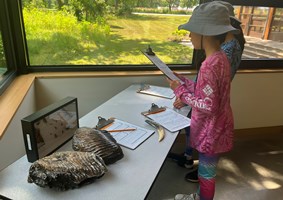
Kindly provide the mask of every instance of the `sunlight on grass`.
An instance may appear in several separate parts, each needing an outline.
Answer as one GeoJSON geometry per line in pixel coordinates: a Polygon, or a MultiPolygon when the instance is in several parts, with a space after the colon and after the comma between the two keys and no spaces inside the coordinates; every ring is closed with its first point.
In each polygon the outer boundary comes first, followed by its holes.
{"type": "Polygon", "coordinates": [[[133,15],[127,18],[119,18],[113,17],[108,20],[109,25],[104,25],[92,24],[88,22],[78,22],[75,17],[63,12],[31,9],[33,10],[23,9],[29,55],[31,65],[62,65],[66,64],[87,65],[95,65],[152,64],[140,51],[147,48],[149,44],[160,58],[167,64],[183,64],[192,62],[192,49],[169,39],[173,32],[177,30],[178,25],[188,20],[188,16],[151,16],[147,15],[141,16],[133,15]]]}

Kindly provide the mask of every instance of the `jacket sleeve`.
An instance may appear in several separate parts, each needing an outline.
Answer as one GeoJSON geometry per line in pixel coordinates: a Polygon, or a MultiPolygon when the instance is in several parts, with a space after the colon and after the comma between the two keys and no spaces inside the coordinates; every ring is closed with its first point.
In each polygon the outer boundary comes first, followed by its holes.
{"type": "Polygon", "coordinates": [[[220,103],[219,88],[217,82],[217,77],[216,73],[212,70],[210,69],[204,68],[200,71],[194,92],[187,87],[186,83],[179,86],[174,90],[175,95],[180,98],[183,102],[200,111],[208,114],[212,114],[216,112],[220,103]]]}
{"type": "Polygon", "coordinates": [[[194,93],[194,89],[195,89],[196,82],[187,78],[181,76],[180,78],[184,83],[183,82],[184,87],[191,93],[194,93]]]}

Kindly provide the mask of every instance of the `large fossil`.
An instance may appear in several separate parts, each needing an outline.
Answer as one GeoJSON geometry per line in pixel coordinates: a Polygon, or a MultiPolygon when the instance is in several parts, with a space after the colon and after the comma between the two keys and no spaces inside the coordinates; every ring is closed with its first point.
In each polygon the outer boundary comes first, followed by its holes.
{"type": "Polygon", "coordinates": [[[62,152],[56,152],[46,157],[42,158],[38,160],[32,164],[29,170],[28,183],[34,183],[41,187],[48,187],[64,191],[64,190],[73,189],[85,184],[91,183],[97,179],[103,176],[107,170],[106,166],[102,158],[93,152],[83,152],[67,151],[62,152]]]}
{"type": "Polygon", "coordinates": [[[111,164],[119,160],[124,156],[123,152],[121,148],[114,138],[106,131],[101,131],[99,130],[86,127],[80,127],[82,128],[78,128],[74,134],[73,139],[73,143],[72,145],[74,150],[77,151],[90,152],[94,152],[98,155],[101,156],[104,161],[106,165],[111,164]]]}

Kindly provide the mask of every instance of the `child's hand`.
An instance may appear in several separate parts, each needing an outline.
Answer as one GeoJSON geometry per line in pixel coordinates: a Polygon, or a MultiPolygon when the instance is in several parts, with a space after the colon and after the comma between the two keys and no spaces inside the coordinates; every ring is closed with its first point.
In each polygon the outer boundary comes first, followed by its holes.
{"type": "Polygon", "coordinates": [[[170,80],[168,77],[167,80],[169,84],[171,89],[174,90],[179,86],[182,84],[177,80],[170,80]]]}
{"type": "Polygon", "coordinates": [[[175,76],[182,80],[186,78],[184,76],[179,74],[175,72],[173,72],[175,76]]]}
{"type": "Polygon", "coordinates": [[[176,99],[173,104],[173,105],[175,108],[180,109],[186,105],[186,104],[182,102],[180,98],[176,98],[176,99]]]}

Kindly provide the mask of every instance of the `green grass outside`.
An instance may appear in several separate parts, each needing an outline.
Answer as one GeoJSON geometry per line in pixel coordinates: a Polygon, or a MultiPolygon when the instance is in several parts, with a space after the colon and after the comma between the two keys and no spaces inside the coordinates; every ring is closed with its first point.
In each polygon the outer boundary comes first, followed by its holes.
{"type": "Polygon", "coordinates": [[[99,65],[146,64],[151,64],[140,51],[146,49],[149,44],[159,57],[167,63],[191,63],[192,49],[171,41],[172,33],[177,30],[179,24],[184,23],[188,20],[188,16],[174,16],[136,15],[126,18],[112,18],[107,21],[109,25],[104,25],[101,27],[96,24],[91,24],[86,22],[78,23],[74,17],[62,14],[56,15],[52,14],[33,11],[29,12],[25,11],[24,16],[28,46],[30,61],[31,65],[66,65],[71,64],[86,65],[90,64],[99,65]]]}

